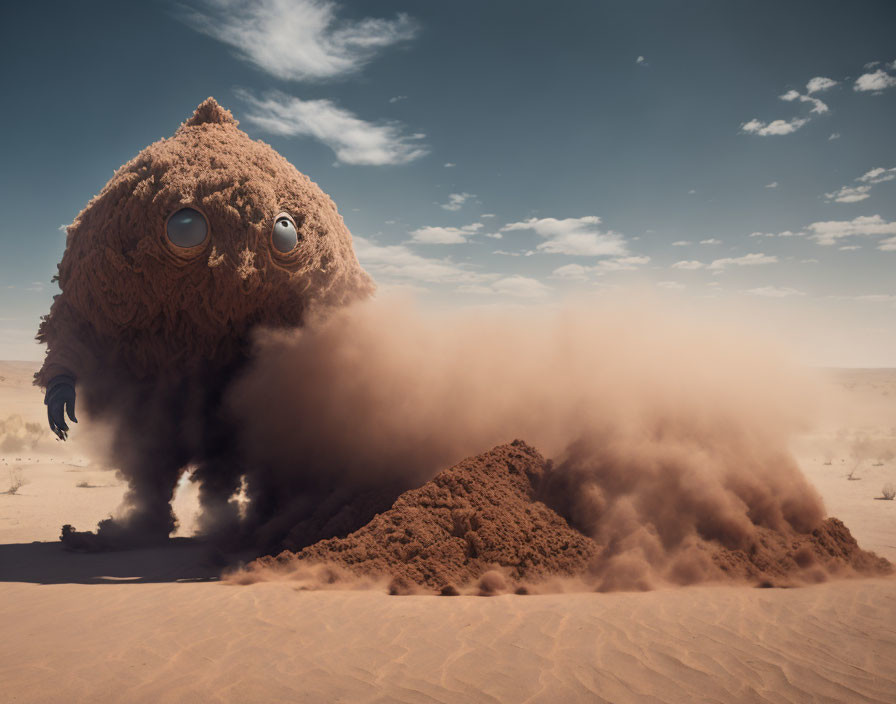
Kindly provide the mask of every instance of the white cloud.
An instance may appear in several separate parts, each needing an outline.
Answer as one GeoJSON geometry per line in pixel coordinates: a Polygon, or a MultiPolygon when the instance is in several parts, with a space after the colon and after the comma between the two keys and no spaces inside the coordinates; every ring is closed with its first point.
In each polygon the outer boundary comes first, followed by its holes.
{"type": "Polygon", "coordinates": [[[776,180],[765,185],[765,188],[770,189],[774,189],[778,187],[778,183],[776,180]]]}
{"type": "Polygon", "coordinates": [[[812,113],[822,114],[828,112],[829,110],[828,106],[822,101],[809,95],[804,95],[795,90],[791,90],[778,97],[782,100],[789,102],[799,99],[802,102],[808,102],[813,104],[813,108],[809,111],[812,113]]]}
{"type": "Polygon", "coordinates": [[[861,75],[855,82],[853,89],[859,92],[874,92],[881,91],[896,85],[896,77],[891,76],[883,70],[879,69],[873,72],[861,75]]]}
{"type": "Polygon", "coordinates": [[[484,213],[479,217],[484,218],[494,218],[496,214],[492,213],[484,213]]]}
{"type": "Polygon", "coordinates": [[[637,64],[641,65],[646,64],[646,60],[644,56],[639,55],[636,59],[636,64],[637,64]]]}
{"type": "Polygon", "coordinates": [[[404,245],[382,245],[356,235],[353,239],[356,253],[363,267],[373,275],[427,283],[477,283],[494,279],[496,275],[484,274],[469,269],[448,259],[439,259],[420,256],[404,245]]]}
{"type": "MultiPolygon", "coordinates": [[[[859,216],[849,221],[825,221],[812,223],[806,228],[812,232],[811,238],[820,245],[829,246],[837,244],[840,239],[857,236],[896,235],[896,221],[890,222],[885,221],[879,214],[870,216],[859,216]]],[[[881,249],[889,240],[885,240],[879,244],[881,249]]]]}
{"type": "Polygon", "coordinates": [[[805,292],[789,287],[764,286],[747,290],[747,293],[756,296],[778,298],[797,296],[805,296],[805,292]]]}
{"type": "Polygon", "coordinates": [[[366,18],[355,20],[339,20],[335,17],[337,5],[329,0],[197,0],[202,9],[184,8],[181,13],[183,19],[195,29],[233,47],[242,58],[279,79],[302,81],[331,79],[359,71],[380,49],[412,38],[416,32],[416,25],[406,14],[399,14],[393,19],[366,18]]]}
{"type": "Polygon", "coordinates": [[[656,281],[656,286],[667,289],[674,290],[680,290],[685,288],[685,285],[679,282],[673,281],[656,281]]]}
{"type": "Polygon", "coordinates": [[[814,77],[809,80],[806,86],[807,93],[811,94],[817,92],[823,92],[839,84],[838,82],[832,79],[825,77],[814,77]]]}
{"type": "Polygon", "coordinates": [[[879,242],[878,249],[884,251],[896,251],[896,237],[890,237],[879,242]]]}
{"type": "Polygon", "coordinates": [[[552,272],[551,278],[578,280],[586,279],[590,274],[601,275],[612,272],[635,270],[650,261],[650,256],[627,256],[603,260],[592,266],[585,266],[573,263],[559,267],[552,272]]]}
{"type": "Polygon", "coordinates": [[[440,205],[440,207],[446,210],[452,211],[456,211],[462,208],[466,201],[476,196],[473,194],[467,193],[454,193],[450,194],[448,203],[440,205]]]}
{"type": "Polygon", "coordinates": [[[550,287],[535,279],[518,275],[514,275],[495,281],[491,286],[494,291],[499,294],[525,298],[540,298],[545,296],[551,291],[550,287]]]}
{"type": "Polygon", "coordinates": [[[862,248],[860,245],[843,245],[845,246],[840,246],[838,249],[842,251],[853,251],[858,250],[862,248]]]}
{"type": "Polygon", "coordinates": [[[392,104],[405,100],[407,100],[408,96],[404,95],[397,95],[399,96],[394,96],[389,99],[389,103],[392,104]]]}
{"type": "Polygon", "coordinates": [[[671,247],[672,246],[680,247],[687,246],[694,244],[690,241],[683,240],[679,240],[671,243],[671,247]]]}
{"type": "Polygon", "coordinates": [[[750,120],[741,126],[742,131],[755,134],[762,136],[779,135],[786,135],[794,132],[806,124],[809,119],[795,118],[789,121],[778,119],[769,123],[765,123],[757,119],[750,120]]]}
{"type": "Polygon", "coordinates": [[[467,242],[469,237],[477,233],[484,226],[480,223],[472,223],[472,224],[460,227],[449,227],[427,226],[416,229],[411,232],[412,238],[412,242],[424,244],[461,244],[467,242]]]}
{"type": "Polygon", "coordinates": [[[767,232],[752,232],[748,236],[754,238],[759,237],[773,238],[771,237],[800,237],[805,235],[803,231],[795,232],[787,230],[777,233],[767,232]]]}
{"type": "Polygon", "coordinates": [[[602,220],[596,216],[585,216],[578,218],[531,218],[527,220],[508,224],[501,228],[501,232],[532,230],[546,240],[535,248],[539,251],[554,254],[564,254],[572,256],[585,256],[600,257],[625,256],[627,252],[623,236],[613,231],[601,231],[598,227],[602,220]]]}
{"type": "Polygon", "coordinates": [[[443,165],[445,169],[446,168],[452,168],[456,166],[456,164],[451,162],[447,162],[443,165]]]}
{"type": "Polygon", "coordinates": [[[826,199],[830,202],[836,202],[849,203],[862,201],[868,198],[872,185],[890,181],[896,179],[896,167],[886,169],[881,167],[877,167],[870,170],[861,176],[855,179],[865,185],[851,186],[843,186],[837,191],[825,194],[826,199]]]}
{"type": "Polygon", "coordinates": [[[489,284],[466,284],[458,287],[459,292],[481,295],[502,295],[523,298],[542,298],[549,294],[552,289],[536,279],[519,275],[513,275],[496,280],[489,284]]]}
{"type": "Polygon", "coordinates": [[[815,258],[807,258],[805,259],[801,259],[799,263],[804,264],[819,263],[819,260],[815,258]]]}
{"type": "Polygon", "coordinates": [[[710,263],[708,269],[720,272],[731,266],[753,266],[777,263],[779,261],[776,255],[766,255],[763,253],[750,253],[740,257],[732,258],[731,257],[716,259],[710,263]]]}
{"type": "Polygon", "coordinates": [[[283,136],[313,137],[324,143],[334,151],[340,163],[362,165],[388,165],[405,164],[426,155],[429,150],[418,141],[425,135],[416,134],[410,135],[403,134],[401,127],[394,123],[376,124],[364,121],[328,100],[303,100],[276,92],[260,100],[244,90],[238,90],[237,95],[251,106],[246,120],[265,132],[283,136]]]}
{"type": "Polygon", "coordinates": [[[703,268],[704,264],[701,262],[696,260],[684,260],[673,263],[670,267],[674,269],[691,270],[695,270],[703,268]]]}
{"type": "Polygon", "coordinates": [[[688,192],[689,195],[694,195],[697,193],[696,189],[690,189],[688,192]]]}
{"type": "Polygon", "coordinates": [[[721,240],[714,238],[710,238],[708,239],[700,240],[699,244],[704,245],[714,245],[721,244],[721,240]]]}
{"type": "Polygon", "coordinates": [[[858,202],[868,198],[871,187],[867,185],[859,185],[861,186],[851,187],[845,186],[834,192],[829,193],[825,193],[825,198],[830,202],[836,202],[847,203],[858,202]]]}
{"type": "Polygon", "coordinates": [[[831,141],[836,140],[840,138],[840,133],[833,133],[828,137],[828,141],[831,141]]]}
{"type": "Polygon", "coordinates": [[[573,263],[559,267],[552,272],[551,278],[556,278],[574,280],[585,280],[590,269],[579,264],[573,263]]]}
{"type": "Polygon", "coordinates": [[[875,184],[896,179],[896,167],[886,169],[879,167],[870,170],[863,175],[857,178],[856,180],[867,183],[875,184]]]}
{"type": "Polygon", "coordinates": [[[625,271],[634,270],[650,261],[650,257],[646,256],[628,256],[612,259],[602,260],[595,265],[592,269],[597,273],[604,273],[612,271],[625,271]]]}

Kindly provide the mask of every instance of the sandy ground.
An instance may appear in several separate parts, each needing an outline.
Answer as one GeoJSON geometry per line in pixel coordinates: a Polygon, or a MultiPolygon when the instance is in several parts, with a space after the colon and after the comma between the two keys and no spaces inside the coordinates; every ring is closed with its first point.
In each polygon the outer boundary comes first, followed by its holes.
{"type": "MultiPolygon", "coordinates": [[[[64,446],[45,431],[45,412],[39,392],[28,384],[34,364],[0,362],[0,492],[22,481],[15,492],[0,495],[0,700],[14,702],[601,702],[896,702],[896,579],[847,580],[787,591],[728,586],[705,586],[640,593],[480,597],[391,597],[380,591],[303,591],[288,582],[235,586],[219,583],[214,561],[203,547],[183,538],[165,549],[94,555],[63,553],[56,542],[62,522],[86,529],[114,511],[125,488],[92,448],[102,445],[102,431],[82,423],[64,446]]],[[[896,402],[896,371],[854,371],[835,374],[845,415],[836,415],[794,443],[802,468],[824,497],[829,514],[843,519],[863,546],[896,561],[896,502],[876,500],[886,482],[896,483],[896,402]]],[[[185,478],[175,502],[183,536],[192,532],[195,489],[185,478]]]]}

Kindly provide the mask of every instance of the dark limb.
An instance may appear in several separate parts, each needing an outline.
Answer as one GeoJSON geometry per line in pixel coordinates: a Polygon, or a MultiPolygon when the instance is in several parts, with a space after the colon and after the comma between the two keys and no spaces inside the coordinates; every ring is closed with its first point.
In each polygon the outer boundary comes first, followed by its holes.
{"type": "Polygon", "coordinates": [[[48,383],[45,398],[45,403],[47,407],[48,420],[50,429],[62,440],[66,440],[69,428],[65,420],[66,412],[71,422],[78,423],[75,414],[75,404],[76,396],[73,377],[61,375],[55,377],[48,383]]]}

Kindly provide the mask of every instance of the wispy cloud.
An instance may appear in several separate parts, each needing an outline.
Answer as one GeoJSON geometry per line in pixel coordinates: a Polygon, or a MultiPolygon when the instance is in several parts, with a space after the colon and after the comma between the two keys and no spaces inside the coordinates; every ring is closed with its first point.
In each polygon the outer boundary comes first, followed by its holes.
{"type": "Polygon", "coordinates": [[[841,135],[840,134],[841,133],[836,133],[832,133],[828,138],[828,141],[831,141],[839,139],[841,135]]]}
{"type": "Polygon", "coordinates": [[[821,100],[810,95],[801,94],[795,90],[791,90],[778,97],[783,101],[791,102],[798,99],[799,101],[811,103],[813,106],[809,113],[823,114],[829,111],[828,106],[821,100]]]}
{"type": "Polygon", "coordinates": [[[751,295],[763,297],[780,298],[796,296],[804,296],[806,293],[797,289],[787,287],[765,286],[756,288],[749,289],[745,292],[751,295]]]}
{"type": "Polygon", "coordinates": [[[450,227],[428,226],[422,227],[412,231],[412,242],[424,244],[461,244],[467,242],[468,238],[479,232],[483,227],[482,223],[472,223],[472,224],[460,227],[450,227]]]}
{"type": "Polygon", "coordinates": [[[854,91],[861,92],[879,92],[891,87],[896,86],[896,78],[880,68],[879,69],[873,72],[863,74],[856,79],[853,87],[854,91]]]}
{"type": "Polygon", "coordinates": [[[443,164],[444,168],[452,168],[456,166],[456,164],[451,162],[447,162],[443,164]]]}
{"type": "MultiPolygon", "coordinates": [[[[806,85],[806,94],[792,89],[779,96],[781,100],[788,102],[798,101],[811,104],[810,116],[814,114],[823,114],[829,111],[828,105],[814,95],[836,86],[838,82],[827,77],[817,76],[809,80],[806,85]]],[[[767,123],[755,118],[742,124],[740,129],[744,132],[764,136],[780,136],[790,134],[803,127],[809,122],[809,118],[793,118],[789,120],[777,119],[767,123]]]]}
{"type": "Polygon", "coordinates": [[[575,280],[583,280],[588,278],[592,275],[603,275],[611,272],[628,271],[636,270],[650,261],[650,256],[627,256],[611,259],[601,260],[596,265],[586,266],[575,263],[569,264],[559,267],[552,272],[551,278],[555,278],[575,280]]]}
{"type": "Polygon", "coordinates": [[[578,218],[531,218],[527,220],[508,224],[501,228],[501,232],[531,230],[546,240],[535,248],[539,251],[554,254],[564,254],[572,256],[583,256],[602,257],[625,256],[627,252],[624,236],[611,230],[603,231],[598,228],[602,220],[596,216],[585,216],[578,218]]]}
{"type": "Polygon", "coordinates": [[[719,272],[733,266],[754,266],[778,263],[778,256],[772,255],[767,255],[763,253],[751,253],[742,256],[733,258],[729,257],[717,259],[713,261],[708,265],[708,269],[719,272]]]}
{"type": "Polygon", "coordinates": [[[679,240],[671,243],[671,246],[682,247],[691,245],[694,243],[691,241],[683,240],[679,240]]]}
{"type": "Polygon", "coordinates": [[[245,120],[266,132],[276,135],[310,137],[317,139],[331,148],[341,163],[360,165],[394,165],[407,163],[426,155],[429,151],[421,141],[426,135],[404,133],[402,127],[396,123],[373,123],[365,121],[328,100],[303,100],[280,93],[273,93],[260,100],[247,91],[239,89],[236,94],[251,107],[245,120]]]}
{"type": "Polygon", "coordinates": [[[825,193],[825,198],[830,202],[836,202],[847,203],[858,202],[867,199],[870,195],[872,185],[890,181],[896,179],[896,167],[887,169],[879,167],[870,170],[854,180],[861,182],[861,184],[856,186],[843,186],[838,190],[831,193],[825,193]]]}
{"type": "Polygon", "coordinates": [[[449,195],[449,199],[447,203],[441,205],[440,207],[446,210],[452,211],[456,211],[462,208],[465,203],[470,199],[475,197],[474,194],[467,193],[453,193],[449,195]]]}
{"type": "Polygon", "coordinates": [[[717,245],[722,243],[721,240],[714,238],[707,238],[709,239],[700,240],[699,244],[704,245],[717,245]]]}
{"type": "Polygon", "coordinates": [[[675,281],[670,281],[659,281],[655,284],[658,287],[671,290],[681,290],[685,288],[685,285],[679,282],[675,281]]]}
{"type": "Polygon", "coordinates": [[[741,125],[742,131],[763,136],[791,134],[808,123],[808,119],[800,118],[794,118],[788,121],[779,119],[766,123],[755,118],[741,125]]]}
{"type": "Polygon", "coordinates": [[[825,91],[839,84],[838,82],[830,78],[818,76],[820,77],[814,77],[807,82],[806,89],[808,94],[825,91]]]}
{"type": "Polygon", "coordinates": [[[695,270],[703,268],[705,266],[702,262],[695,260],[684,260],[673,263],[670,268],[676,269],[687,270],[695,270]]]}
{"type": "Polygon", "coordinates": [[[879,167],[870,170],[863,175],[857,178],[856,180],[872,184],[876,184],[896,179],[896,167],[886,169],[879,167]]]}
{"type": "Polygon", "coordinates": [[[548,286],[536,279],[519,275],[513,275],[508,277],[501,278],[487,285],[477,284],[459,286],[458,290],[463,292],[484,295],[490,295],[494,294],[522,298],[532,299],[543,298],[553,290],[548,286]]]}
{"type": "Polygon", "coordinates": [[[390,98],[388,102],[391,104],[393,104],[407,99],[408,96],[404,95],[398,95],[390,98]]]}
{"type": "MultiPolygon", "coordinates": [[[[807,228],[812,232],[811,239],[815,240],[819,245],[828,246],[839,244],[840,240],[860,236],[876,236],[885,235],[896,236],[896,221],[890,222],[885,221],[879,214],[870,216],[859,216],[849,221],[823,221],[810,224],[807,228]]],[[[887,251],[892,251],[891,240],[896,242],[896,237],[892,237],[879,243],[878,248],[887,251]]]]}
{"type": "Polygon", "coordinates": [[[478,272],[447,258],[432,258],[421,256],[404,245],[381,245],[363,237],[355,236],[353,240],[355,250],[359,260],[366,270],[374,275],[387,278],[427,283],[458,283],[467,284],[483,282],[498,278],[494,275],[478,272]]]}
{"type": "Polygon", "coordinates": [[[845,186],[833,192],[824,194],[827,201],[831,202],[850,203],[862,201],[868,198],[871,187],[867,185],[860,185],[855,187],[845,186]]]}
{"type": "Polygon", "coordinates": [[[277,78],[298,81],[317,81],[338,78],[358,71],[381,49],[415,37],[417,24],[403,13],[392,19],[367,18],[356,20],[338,20],[337,4],[328,0],[199,0],[179,13],[182,19],[193,28],[234,48],[240,57],[277,78]]]}
{"type": "Polygon", "coordinates": [[[644,56],[639,55],[636,59],[635,62],[637,65],[646,66],[648,65],[646,60],[644,56]]]}

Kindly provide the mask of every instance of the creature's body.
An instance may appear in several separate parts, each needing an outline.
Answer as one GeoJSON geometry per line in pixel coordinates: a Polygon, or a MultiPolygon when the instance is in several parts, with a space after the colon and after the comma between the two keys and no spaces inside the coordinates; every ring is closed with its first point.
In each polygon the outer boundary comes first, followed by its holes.
{"type": "Polygon", "coordinates": [[[179,476],[186,466],[193,463],[209,532],[227,523],[235,509],[229,500],[238,487],[241,474],[232,431],[218,405],[224,391],[248,355],[251,331],[257,326],[290,327],[302,325],[311,306],[336,306],[369,295],[373,285],[356,260],[350,235],[330,198],[268,145],[250,139],[231,116],[210,97],[170,139],[155,142],[122,167],[68,228],[67,248],[59,267],[60,291],[37,336],[49,351],[34,383],[46,388],[50,427],[65,438],[64,405],[73,421],[74,385],[91,413],[111,419],[117,429],[115,453],[129,486],[130,513],[121,520],[102,522],[98,536],[111,545],[166,537],[175,525],[169,505],[179,476]]]}

